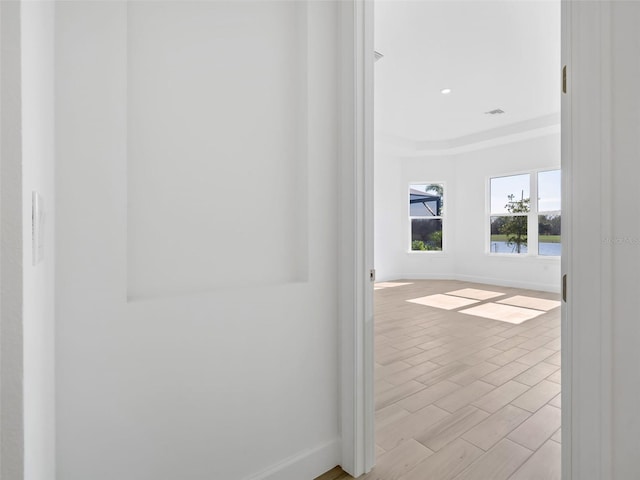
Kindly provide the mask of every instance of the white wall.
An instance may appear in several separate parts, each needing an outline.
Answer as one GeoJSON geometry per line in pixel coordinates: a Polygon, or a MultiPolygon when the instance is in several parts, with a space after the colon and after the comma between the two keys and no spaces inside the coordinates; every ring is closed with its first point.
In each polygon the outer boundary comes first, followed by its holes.
{"type": "Polygon", "coordinates": [[[380,280],[399,278],[448,278],[553,291],[558,291],[560,276],[560,262],[558,258],[493,255],[487,254],[487,232],[486,197],[488,178],[540,169],[554,169],[560,166],[560,135],[555,134],[453,155],[399,157],[386,153],[383,146],[378,146],[375,164],[376,269],[380,280]],[[441,182],[445,184],[444,252],[409,252],[409,222],[407,214],[407,188],[410,183],[430,183],[441,182]]]}
{"type": "Polygon", "coordinates": [[[59,2],[56,15],[57,169],[56,181],[57,477],[66,480],[110,480],[311,479],[339,463],[340,443],[338,404],[338,108],[338,2],[88,2],[59,2]],[[286,251],[269,249],[284,235],[286,251]],[[299,198],[281,211],[284,199],[299,198]],[[257,234],[248,222],[254,216],[257,234]]]}
{"type": "Polygon", "coordinates": [[[22,130],[23,154],[23,235],[25,247],[23,253],[24,277],[24,390],[25,480],[50,480],[55,477],[54,386],[54,166],[54,7],[53,1],[28,1],[22,3],[21,31],[22,41],[22,89],[23,107],[22,130]],[[39,192],[43,200],[44,220],[42,260],[34,266],[32,262],[32,247],[31,220],[32,191],[39,192]]]}
{"type": "Polygon", "coordinates": [[[556,134],[459,155],[453,158],[456,166],[456,194],[454,251],[457,278],[502,285],[506,285],[543,290],[558,291],[560,280],[560,263],[559,258],[519,256],[494,256],[486,254],[487,242],[486,194],[489,177],[528,172],[532,170],[545,169],[555,169],[560,167],[560,135],[556,134]]]}
{"type": "Polygon", "coordinates": [[[376,271],[376,280],[382,281],[402,277],[400,266],[404,252],[401,247],[400,233],[403,228],[403,213],[404,204],[400,204],[400,196],[407,197],[402,194],[402,162],[392,153],[387,151],[384,144],[375,142],[374,167],[374,263],[376,271]]]}

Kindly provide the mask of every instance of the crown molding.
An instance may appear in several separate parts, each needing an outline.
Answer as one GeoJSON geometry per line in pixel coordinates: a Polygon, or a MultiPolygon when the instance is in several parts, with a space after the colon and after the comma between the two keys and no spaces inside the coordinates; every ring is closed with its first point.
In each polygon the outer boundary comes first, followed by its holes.
{"type": "Polygon", "coordinates": [[[406,157],[421,156],[439,156],[463,153],[559,133],[560,129],[560,112],[543,116],[451,139],[432,141],[417,141],[377,131],[376,140],[378,145],[393,154],[406,157]]]}

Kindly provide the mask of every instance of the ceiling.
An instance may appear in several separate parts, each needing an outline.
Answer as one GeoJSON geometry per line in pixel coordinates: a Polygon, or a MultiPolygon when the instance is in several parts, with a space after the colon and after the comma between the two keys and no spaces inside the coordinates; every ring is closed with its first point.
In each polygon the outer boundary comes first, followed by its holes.
{"type": "Polygon", "coordinates": [[[544,124],[558,124],[560,104],[560,0],[442,1],[423,0],[419,1],[381,0],[375,2],[375,50],[385,55],[375,65],[375,118],[377,135],[402,141],[419,142],[423,145],[452,143],[485,132],[485,136],[501,136],[504,132],[523,131],[544,124]],[[505,110],[503,115],[491,115],[483,113],[498,108],[505,110]],[[442,88],[451,88],[451,93],[445,96],[441,93],[442,88]]]}

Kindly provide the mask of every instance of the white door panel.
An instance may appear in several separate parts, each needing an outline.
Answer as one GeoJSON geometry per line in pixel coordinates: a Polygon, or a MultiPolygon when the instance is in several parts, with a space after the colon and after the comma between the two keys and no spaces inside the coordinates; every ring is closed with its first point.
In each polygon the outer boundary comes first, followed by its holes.
{"type": "Polygon", "coordinates": [[[58,478],[66,480],[241,479],[271,467],[274,463],[338,439],[337,288],[337,139],[336,40],[337,4],[323,2],[59,2],[57,14],[57,310],[57,370],[58,478]]]}

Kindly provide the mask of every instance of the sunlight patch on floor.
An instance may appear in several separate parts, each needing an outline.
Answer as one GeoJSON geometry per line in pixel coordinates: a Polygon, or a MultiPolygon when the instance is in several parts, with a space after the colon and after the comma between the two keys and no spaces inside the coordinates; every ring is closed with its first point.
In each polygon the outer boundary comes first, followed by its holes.
{"type": "Polygon", "coordinates": [[[518,295],[497,301],[498,303],[539,310],[548,311],[561,305],[560,301],[543,299],[534,297],[518,295]]]}
{"type": "Polygon", "coordinates": [[[486,300],[494,298],[505,295],[504,293],[500,292],[490,291],[471,288],[467,288],[448,292],[446,292],[447,295],[451,295],[468,298],[479,300],[486,300]]]}
{"type": "Polygon", "coordinates": [[[513,324],[520,324],[525,321],[535,318],[545,313],[546,312],[496,303],[487,303],[464,310],[461,310],[460,313],[496,320],[513,324]]]}
{"type": "Polygon", "coordinates": [[[408,302],[433,307],[448,310],[459,308],[478,303],[478,301],[470,299],[441,294],[433,295],[406,300],[408,302]]]}

